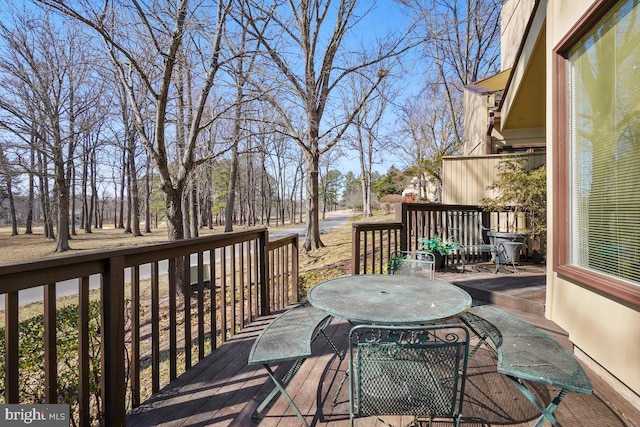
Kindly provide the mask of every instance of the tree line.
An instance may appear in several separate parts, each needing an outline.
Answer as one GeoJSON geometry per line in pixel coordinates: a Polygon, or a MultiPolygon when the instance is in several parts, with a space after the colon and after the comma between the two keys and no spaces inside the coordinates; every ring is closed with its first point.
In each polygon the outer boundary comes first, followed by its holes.
{"type": "Polygon", "coordinates": [[[336,187],[344,175],[336,166],[341,158],[350,157],[358,167],[363,213],[369,216],[375,195],[373,166],[395,155],[409,174],[439,179],[441,157],[457,153],[462,143],[461,122],[462,86],[494,72],[499,58],[499,0],[399,0],[395,2],[243,0],[188,0],[145,2],[137,0],[90,1],[34,0],[8,5],[0,22],[0,193],[9,203],[13,232],[18,233],[14,193],[18,188],[24,201],[26,233],[32,230],[34,206],[40,209],[46,235],[55,240],[55,251],[69,250],[69,237],[78,228],[88,232],[103,225],[105,214],[132,235],[141,235],[159,215],[166,221],[169,240],[197,236],[199,227],[221,223],[230,232],[234,225],[295,221],[306,222],[307,231],[303,249],[310,250],[323,246],[319,232],[320,211],[337,203],[336,187]],[[398,23],[387,30],[368,28],[367,18],[384,6],[403,12],[398,23]]]}

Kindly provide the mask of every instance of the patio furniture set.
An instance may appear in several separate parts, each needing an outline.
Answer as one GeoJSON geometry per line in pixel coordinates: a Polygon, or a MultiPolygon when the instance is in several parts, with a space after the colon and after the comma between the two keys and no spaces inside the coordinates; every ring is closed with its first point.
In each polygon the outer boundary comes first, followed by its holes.
{"type": "MultiPolygon", "coordinates": [[[[257,409],[256,418],[279,391],[305,427],[309,424],[286,391],[286,384],[302,362],[311,355],[311,342],[324,331],[334,316],[353,323],[349,336],[349,365],[348,369],[351,425],[356,417],[369,416],[405,415],[420,419],[451,418],[458,427],[462,418],[467,361],[483,345],[497,357],[497,371],[510,379],[516,386],[540,411],[541,415],[536,425],[540,427],[547,421],[557,425],[553,412],[568,392],[572,391],[590,394],[592,389],[588,378],[572,355],[544,332],[513,316],[490,306],[471,307],[471,297],[463,290],[451,284],[426,277],[393,275],[357,275],[345,276],[318,284],[310,290],[307,303],[285,312],[274,320],[255,340],[249,358],[249,365],[263,364],[275,386],[274,390],[257,409]],[[560,389],[558,395],[545,407],[528,388],[526,382],[543,383],[560,389]],[[290,371],[280,379],[275,375],[272,365],[296,359],[290,371]],[[475,340],[475,346],[470,350],[470,340],[475,340]]],[[[336,354],[342,359],[342,353],[329,341],[336,354]]]]}
{"type": "MultiPolygon", "coordinates": [[[[449,238],[446,242],[442,240],[446,245],[448,252],[458,251],[461,264],[461,272],[465,273],[468,260],[473,255],[489,253],[495,267],[493,272],[498,274],[503,264],[510,264],[514,272],[518,272],[517,268],[519,253],[524,242],[501,238],[501,233],[488,228],[483,225],[478,212],[454,211],[447,214],[447,227],[449,238]]],[[[444,255],[432,252],[424,247],[414,251],[395,251],[392,255],[389,269],[392,274],[401,274],[426,277],[434,279],[434,273],[438,266],[438,259],[444,255]]],[[[432,242],[434,239],[419,239],[419,242],[432,242]]]]}
{"type": "Polygon", "coordinates": [[[514,272],[518,271],[516,266],[519,261],[520,250],[524,244],[522,239],[525,235],[514,233],[502,233],[484,226],[478,212],[460,211],[453,211],[447,213],[448,230],[451,240],[460,252],[460,258],[462,266],[462,272],[464,272],[470,255],[480,253],[480,254],[489,253],[495,266],[495,274],[501,269],[501,265],[510,264],[514,272]]]}

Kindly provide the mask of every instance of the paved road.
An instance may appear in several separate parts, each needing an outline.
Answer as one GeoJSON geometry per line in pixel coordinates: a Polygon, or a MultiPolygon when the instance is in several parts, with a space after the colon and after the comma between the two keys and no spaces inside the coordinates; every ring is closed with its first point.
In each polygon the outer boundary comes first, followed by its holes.
{"type": "MultiPolygon", "coordinates": [[[[346,223],[350,217],[349,213],[343,212],[330,214],[325,220],[321,220],[320,227],[321,234],[326,232],[333,228],[338,227],[346,223]]],[[[19,305],[26,305],[35,302],[43,301],[43,287],[36,287],[19,292],[19,305]]],[[[300,226],[291,227],[284,229],[277,229],[269,230],[269,235],[271,239],[276,238],[295,233],[299,234],[301,240],[305,239],[306,227],[304,224],[300,226]]],[[[78,280],[69,280],[62,282],[58,282],[56,288],[56,293],[58,297],[73,295],[78,293],[78,280]]],[[[140,269],[140,278],[145,279],[150,277],[150,265],[143,265],[140,269]]],[[[90,276],[90,289],[99,289],[99,275],[90,276]]],[[[167,270],[167,261],[163,261],[159,263],[159,270],[160,274],[166,274],[167,270]]],[[[125,274],[125,282],[130,281],[130,272],[128,268],[125,274]]],[[[0,298],[0,310],[4,310],[4,298],[0,298]]],[[[208,262],[208,254],[205,254],[205,263],[208,262]]],[[[196,262],[195,254],[192,262],[196,262]]]]}

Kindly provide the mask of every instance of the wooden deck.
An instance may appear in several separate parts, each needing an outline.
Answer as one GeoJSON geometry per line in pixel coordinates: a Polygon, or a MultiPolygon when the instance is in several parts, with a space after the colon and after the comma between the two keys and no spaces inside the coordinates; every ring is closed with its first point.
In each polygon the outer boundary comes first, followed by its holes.
{"type": "MultiPolygon", "coordinates": [[[[263,367],[251,367],[247,365],[248,354],[255,338],[272,317],[265,317],[254,323],[150,399],[128,416],[126,425],[139,427],[154,426],[273,426],[284,427],[302,425],[281,396],[275,399],[258,420],[252,418],[256,406],[272,390],[272,384],[263,367]]],[[[515,426],[522,427],[534,425],[538,414],[536,410],[512,384],[496,371],[495,362],[486,350],[480,350],[469,364],[462,425],[468,427],[515,426]]],[[[519,274],[500,273],[494,274],[472,271],[463,274],[453,273],[437,273],[437,277],[465,288],[477,299],[489,302],[545,329],[562,344],[570,346],[565,333],[552,322],[543,318],[545,269],[524,266],[519,274]]],[[[340,361],[323,338],[319,337],[313,344],[314,357],[308,358],[286,388],[310,425],[321,427],[341,427],[349,425],[349,403],[347,382],[339,395],[335,407],[332,402],[337,387],[343,377],[348,361],[340,361]]],[[[570,392],[555,413],[561,427],[640,427],[640,411],[622,398],[605,382],[585,367],[595,389],[593,396],[570,392]]],[[[347,322],[335,319],[327,330],[331,338],[340,348],[345,349],[349,326],[347,322]]],[[[536,384],[536,392],[546,404],[558,391],[536,384]]],[[[374,418],[357,418],[355,426],[383,426],[383,422],[374,418]]],[[[393,425],[408,425],[412,420],[399,417],[382,417],[384,421],[393,425]]],[[[285,372],[290,367],[289,363],[278,366],[277,372],[285,372]]],[[[450,426],[451,421],[434,422],[434,426],[450,426]]]]}

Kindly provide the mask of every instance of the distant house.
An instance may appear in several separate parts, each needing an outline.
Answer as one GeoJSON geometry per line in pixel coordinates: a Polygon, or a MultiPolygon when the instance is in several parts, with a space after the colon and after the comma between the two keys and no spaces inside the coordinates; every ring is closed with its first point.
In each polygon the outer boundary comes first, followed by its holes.
{"type": "Polygon", "coordinates": [[[503,153],[516,152],[523,156],[545,156],[548,173],[548,253],[546,315],[567,331],[579,357],[626,396],[631,403],[640,407],[640,169],[640,24],[640,4],[633,0],[508,0],[503,3],[502,19],[503,73],[469,87],[466,94],[467,133],[466,158],[445,160],[443,202],[457,203],[478,188],[472,197],[481,198],[482,187],[491,181],[490,160],[503,153]]]}
{"type": "Polygon", "coordinates": [[[416,176],[412,177],[408,184],[406,186],[402,193],[403,201],[406,202],[411,202],[428,201],[432,202],[436,199],[435,188],[435,183],[425,175],[421,178],[416,176]]]}

